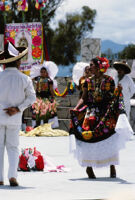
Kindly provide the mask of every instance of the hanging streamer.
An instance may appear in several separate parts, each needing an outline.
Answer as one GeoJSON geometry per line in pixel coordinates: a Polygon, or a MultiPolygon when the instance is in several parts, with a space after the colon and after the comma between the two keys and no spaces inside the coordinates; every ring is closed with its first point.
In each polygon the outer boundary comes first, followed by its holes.
{"type": "Polygon", "coordinates": [[[42,9],[46,8],[45,7],[45,4],[47,0],[36,0],[35,8],[39,10],[42,9]]]}
{"type": "Polygon", "coordinates": [[[18,2],[18,6],[17,7],[18,11],[23,11],[27,12],[28,10],[28,0],[19,0],[18,2]]]}
{"type": "Polygon", "coordinates": [[[68,81],[67,86],[64,91],[63,93],[60,93],[57,87],[54,91],[56,96],[63,97],[64,97],[69,94],[70,95],[71,95],[76,91],[75,84],[74,82],[69,82],[68,81]]]}
{"type": "Polygon", "coordinates": [[[0,11],[7,11],[11,10],[11,7],[8,0],[1,0],[0,3],[0,11]]]}

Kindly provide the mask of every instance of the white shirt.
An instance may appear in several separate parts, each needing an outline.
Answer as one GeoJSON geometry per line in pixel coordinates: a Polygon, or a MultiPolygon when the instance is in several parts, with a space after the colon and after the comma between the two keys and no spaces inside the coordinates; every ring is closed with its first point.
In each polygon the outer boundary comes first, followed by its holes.
{"type": "MultiPolygon", "coordinates": [[[[122,90],[124,101],[126,112],[129,120],[130,112],[130,100],[133,95],[135,92],[135,85],[132,79],[129,75],[125,75],[119,82],[120,85],[121,83],[122,89],[122,90]]],[[[116,87],[118,84],[118,76],[117,78],[116,76],[115,81],[116,87]]]]}
{"type": "Polygon", "coordinates": [[[0,125],[21,125],[22,121],[22,114],[25,109],[30,106],[35,102],[36,98],[35,92],[32,81],[29,77],[18,70],[17,68],[11,67],[12,68],[7,68],[2,72],[0,74],[0,125]],[[8,107],[18,107],[20,111],[16,114],[12,116],[7,115],[3,109],[8,107]]]}

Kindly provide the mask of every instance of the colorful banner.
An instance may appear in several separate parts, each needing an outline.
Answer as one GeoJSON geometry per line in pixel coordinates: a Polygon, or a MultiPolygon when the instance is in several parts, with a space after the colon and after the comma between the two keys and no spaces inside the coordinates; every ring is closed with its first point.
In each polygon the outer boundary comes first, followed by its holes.
{"type": "Polygon", "coordinates": [[[16,46],[24,47],[28,47],[28,54],[21,59],[22,61],[22,63],[20,69],[25,73],[29,75],[32,65],[38,64],[42,62],[43,60],[43,28],[41,23],[39,22],[36,22],[32,23],[18,23],[6,24],[5,31],[5,41],[7,40],[11,42],[16,46]]]}

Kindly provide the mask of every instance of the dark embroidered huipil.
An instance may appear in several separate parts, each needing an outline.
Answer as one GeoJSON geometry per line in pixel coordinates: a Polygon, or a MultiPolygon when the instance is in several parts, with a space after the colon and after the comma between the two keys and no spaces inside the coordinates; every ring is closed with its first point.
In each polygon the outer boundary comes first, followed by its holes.
{"type": "Polygon", "coordinates": [[[85,81],[84,86],[87,90],[87,98],[85,102],[85,106],[77,111],[71,111],[71,113],[70,134],[74,134],[76,138],[82,141],[91,143],[93,142],[97,142],[105,139],[109,137],[115,133],[115,128],[119,114],[124,113],[125,113],[124,107],[123,98],[121,91],[120,92],[118,88],[115,89],[115,85],[114,81],[111,76],[105,75],[104,76],[102,80],[97,79],[97,80],[93,77],[90,78],[85,81]]]}

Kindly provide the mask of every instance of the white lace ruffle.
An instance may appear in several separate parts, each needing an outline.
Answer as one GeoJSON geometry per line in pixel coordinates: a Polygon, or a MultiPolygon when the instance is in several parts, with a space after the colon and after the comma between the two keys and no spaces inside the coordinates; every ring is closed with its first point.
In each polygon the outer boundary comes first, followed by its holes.
{"type": "Polygon", "coordinates": [[[30,76],[32,79],[38,76],[40,76],[40,71],[42,67],[45,67],[48,73],[49,77],[53,80],[56,76],[58,72],[58,67],[54,62],[50,61],[44,61],[43,64],[39,64],[33,65],[30,72],[30,76]]]}
{"type": "Polygon", "coordinates": [[[72,78],[76,85],[79,85],[79,79],[83,76],[84,72],[86,66],[89,66],[89,63],[79,62],[78,62],[74,65],[73,69],[72,78]]]}
{"type": "Polygon", "coordinates": [[[101,167],[113,164],[115,165],[118,164],[118,154],[121,149],[125,148],[125,143],[129,140],[133,133],[133,131],[131,127],[125,114],[121,114],[119,117],[116,127],[115,132],[116,130],[116,133],[107,139],[104,140],[99,142],[93,143],[89,143],[80,141],[76,139],[75,139],[74,135],[71,135],[70,138],[70,152],[72,152],[78,161],[81,166],[90,166],[101,167]]]}

